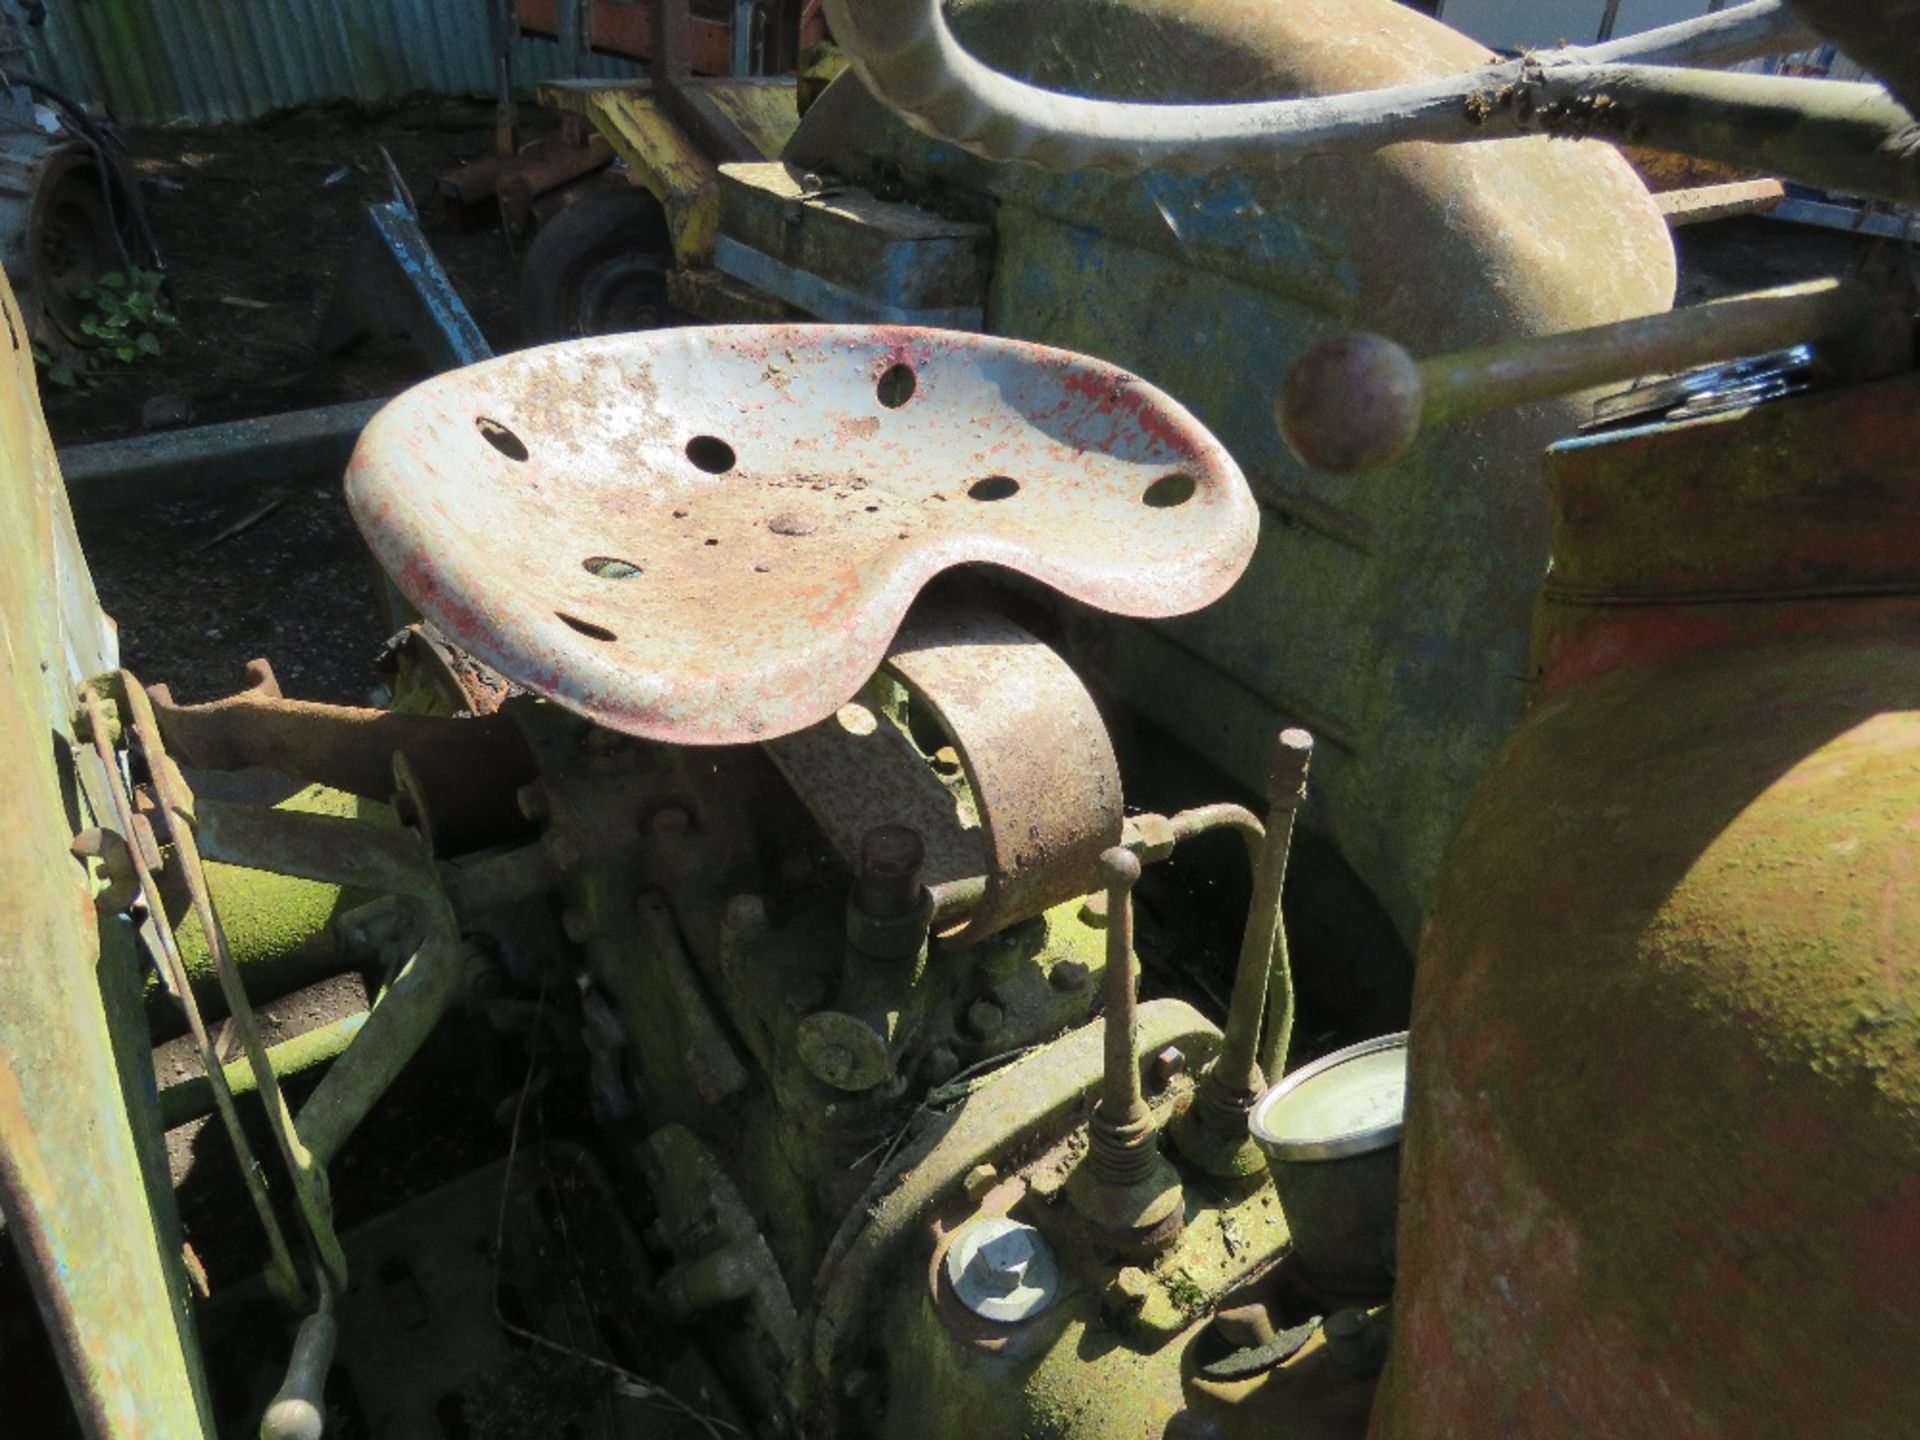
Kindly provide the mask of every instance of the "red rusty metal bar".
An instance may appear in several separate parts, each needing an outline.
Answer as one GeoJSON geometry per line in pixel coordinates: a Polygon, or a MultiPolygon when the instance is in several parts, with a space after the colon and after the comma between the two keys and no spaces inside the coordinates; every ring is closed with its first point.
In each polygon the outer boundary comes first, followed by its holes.
{"type": "MultiPolygon", "coordinates": [[[[591,0],[588,19],[588,43],[594,51],[641,60],[653,58],[652,5],[624,0],[591,0]]],[[[730,28],[726,23],[689,15],[687,27],[687,61],[693,74],[721,76],[730,74],[730,28]]],[[[560,0],[518,0],[521,33],[556,39],[561,35],[560,0]]]]}

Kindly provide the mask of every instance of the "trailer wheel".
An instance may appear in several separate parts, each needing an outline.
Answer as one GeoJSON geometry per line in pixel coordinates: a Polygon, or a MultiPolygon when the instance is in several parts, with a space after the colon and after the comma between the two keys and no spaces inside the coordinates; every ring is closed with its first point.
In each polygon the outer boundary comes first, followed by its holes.
{"type": "Polygon", "coordinates": [[[669,303],[668,278],[675,262],[665,211],[656,198],[640,188],[600,191],[568,206],[540,227],[523,260],[519,293],[521,331],[526,344],[652,328],[675,323],[680,318],[669,303]]]}

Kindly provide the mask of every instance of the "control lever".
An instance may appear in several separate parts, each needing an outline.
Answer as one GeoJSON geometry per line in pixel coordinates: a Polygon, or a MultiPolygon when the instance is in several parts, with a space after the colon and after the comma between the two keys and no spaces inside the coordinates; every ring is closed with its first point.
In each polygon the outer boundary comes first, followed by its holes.
{"type": "Polygon", "coordinates": [[[303,1320],[298,1329],[286,1376],[267,1408],[260,1427],[260,1440],[320,1440],[325,1430],[325,1384],[333,1359],[337,1334],[331,1287],[324,1274],[320,1276],[320,1306],[303,1320]]]}
{"type": "Polygon", "coordinates": [[[1067,1180],[1066,1193],[1073,1208],[1099,1241],[1128,1256],[1139,1257],[1161,1250],[1177,1238],[1184,1224],[1184,1192],[1177,1172],[1158,1149],[1156,1128],[1143,1096],[1138,1054],[1136,973],[1131,892],[1141,873],[1140,859],[1123,846],[1106,850],[1098,864],[1107,894],[1103,1090],[1089,1126],[1090,1148],[1067,1180]]]}
{"type": "Polygon", "coordinates": [[[1400,459],[1426,428],[1595,387],[1810,344],[1825,368],[1848,380],[1868,380],[1907,370],[1913,363],[1912,309],[1909,295],[1867,282],[1824,279],[1636,319],[1416,361],[1403,347],[1386,337],[1360,332],[1330,337],[1315,344],[1288,370],[1274,412],[1282,438],[1298,459],[1313,469],[1336,475],[1358,474],[1400,459]]]}
{"type": "MultiPolygon", "coordinates": [[[[1278,972],[1290,984],[1280,903],[1289,859],[1295,813],[1304,799],[1314,740],[1307,731],[1290,727],[1280,734],[1271,771],[1265,837],[1259,857],[1221,1052],[1201,1077],[1193,1103],[1172,1123],[1172,1139],[1183,1157],[1204,1172],[1224,1180],[1259,1173],[1267,1162],[1250,1135],[1249,1116],[1265,1084],[1257,1055],[1276,951],[1283,957],[1278,972]]],[[[1268,1047],[1277,1068],[1284,1064],[1290,1033],[1275,1033],[1268,1047]]],[[[1275,1008],[1276,1032],[1291,1032],[1291,993],[1275,1008]]]]}

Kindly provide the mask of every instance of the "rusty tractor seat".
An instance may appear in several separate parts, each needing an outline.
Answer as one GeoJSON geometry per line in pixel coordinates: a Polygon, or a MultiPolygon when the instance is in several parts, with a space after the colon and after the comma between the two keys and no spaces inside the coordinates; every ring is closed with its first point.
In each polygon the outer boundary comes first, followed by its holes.
{"type": "Polygon", "coordinates": [[[1095,608],[1141,618],[1189,613],[1219,598],[1246,568],[1256,539],[1256,506],[1232,458],[1180,405],[1136,377],[1092,358],[1004,338],[895,327],[793,325],[673,329],[569,342],[503,356],[422,382],[383,409],[361,437],[346,478],[349,506],[378,560],[408,599],[452,641],[521,685],[617,731],[689,745],[766,741],[828,717],[872,676],[921,587],[951,566],[985,563],[1029,576],[1095,608]]]}

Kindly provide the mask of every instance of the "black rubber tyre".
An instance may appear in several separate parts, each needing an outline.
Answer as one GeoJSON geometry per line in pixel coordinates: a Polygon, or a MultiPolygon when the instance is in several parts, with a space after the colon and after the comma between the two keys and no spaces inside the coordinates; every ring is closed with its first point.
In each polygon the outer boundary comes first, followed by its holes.
{"type": "Polygon", "coordinates": [[[523,259],[518,306],[524,343],[530,345],[583,336],[654,328],[681,320],[669,303],[668,280],[674,261],[666,214],[657,199],[638,187],[598,192],[567,206],[539,228],[523,259]]]}

